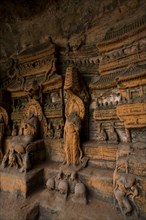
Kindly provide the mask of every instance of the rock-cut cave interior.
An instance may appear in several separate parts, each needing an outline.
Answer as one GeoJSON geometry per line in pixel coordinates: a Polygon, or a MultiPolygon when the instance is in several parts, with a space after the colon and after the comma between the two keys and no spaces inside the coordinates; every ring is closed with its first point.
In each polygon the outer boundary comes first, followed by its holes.
{"type": "Polygon", "coordinates": [[[0,7],[0,220],[7,220],[138,220],[146,220],[146,0],[140,0],[9,0],[1,0],[0,7]]]}

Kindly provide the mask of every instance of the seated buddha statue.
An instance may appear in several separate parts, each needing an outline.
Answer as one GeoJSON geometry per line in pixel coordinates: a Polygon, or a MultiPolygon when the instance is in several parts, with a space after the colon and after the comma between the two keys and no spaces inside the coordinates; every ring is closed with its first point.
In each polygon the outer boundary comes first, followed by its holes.
{"type": "MultiPolygon", "coordinates": [[[[24,161],[26,162],[26,157],[25,159],[27,152],[27,146],[38,139],[39,131],[39,122],[38,117],[34,115],[34,113],[30,111],[29,115],[27,118],[23,119],[20,125],[19,132],[20,133],[16,136],[12,136],[9,138],[8,145],[8,150],[6,154],[5,154],[2,162],[2,166],[5,167],[9,165],[9,161],[10,155],[11,153],[11,157],[15,157],[15,162],[14,167],[17,163],[17,167],[20,168],[21,168],[22,172],[26,167],[27,170],[27,164],[25,163],[24,165],[24,161]]],[[[11,164],[11,168],[13,166],[12,162],[11,164]]],[[[28,154],[27,157],[28,159],[28,154]]]]}

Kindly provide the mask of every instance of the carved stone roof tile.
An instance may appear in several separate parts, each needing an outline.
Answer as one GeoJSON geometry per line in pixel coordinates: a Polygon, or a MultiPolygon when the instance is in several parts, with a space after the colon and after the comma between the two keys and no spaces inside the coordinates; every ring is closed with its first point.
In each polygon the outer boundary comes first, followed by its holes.
{"type": "Polygon", "coordinates": [[[91,87],[91,88],[96,89],[102,89],[114,87],[116,86],[116,82],[115,79],[122,73],[120,72],[115,72],[115,73],[104,75],[101,76],[98,81],[92,84],[91,87]]]}
{"type": "Polygon", "coordinates": [[[126,71],[123,71],[123,72],[119,77],[117,80],[119,81],[117,82],[121,81],[125,81],[130,79],[137,78],[145,76],[146,78],[146,67],[145,65],[141,66],[131,66],[131,65],[127,67],[126,71]]]}
{"type": "Polygon", "coordinates": [[[136,20],[132,23],[124,25],[125,26],[118,28],[120,29],[115,30],[111,29],[107,32],[102,42],[104,41],[108,41],[114,38],[118,38],[122,36],[127,34],[127,33],[136,29],[146,24],[146,15],[143,16],[137,20],[136,20]]]}
{"type": "Polygon", "coordinates": [[[134,66],[130,65],[125,69],[127,70],[123,69],[116,72],[100,76],[99,80],[89,86],[93,89],[102,89],[114,87],[117,85],[117,81],[129,80],[130,79],[137,78],[141,77],[146,76],[145,69],[146,71],[146,67],[144,65],[142,66],[134,66]]]}

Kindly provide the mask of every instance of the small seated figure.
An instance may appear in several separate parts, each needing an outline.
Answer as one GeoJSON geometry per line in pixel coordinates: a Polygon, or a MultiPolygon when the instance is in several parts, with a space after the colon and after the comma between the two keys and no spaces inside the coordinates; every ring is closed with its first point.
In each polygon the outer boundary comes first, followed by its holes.
{"type": "Polygon", "coordinates": [[[57,125],[57,126],[55,130],[54,138],[56,139],[60,139],[62,136],[62,130],[60,126],[61,125],[57,125]]]}
{"type": "Polygon", "coordinates": [[[17,123],[14,121],[12,129],[12,134],[10,135],[14,136],[17,136],[18,132],[18,130],[17,123]]]}
{"type": "Polygon", "coordinates": [[[110,143],[117,144],[118,142],[118,136],[113,126],[110,126],[109,133],[109,138],[108,143],[110,143]]]}
{"type": "Polygon", "coordinates": [[[27,151],[27,146],[34,141],[37,140],[39,132],[39,122],[38,118],[34,115],[34,113],[30,111],[28,118],[24,119],[21,123],[18,136],[11,136],[8,143],[8,151],[5,155],[2,162],[2,166],[4,167],[11,166],[11,167],[16,165],[17,162],[18,167],[22,169],[19,170],[22,171],[29,169],[27,168],[30,168],[30,164],[27,151]],[[10,162],[11,158],[13,158],[13,160],[15,156],[15,159],[13,162],[10,162]]]}
{"type": "Polygon", "coordinates": [[[102,124],[99,124],[98,133],[98,142],[101,143],[106,143],[107,137],[107,135],[103,127],[102,128],[102,124]]]}
{"type": "Polygon", "coordinates": [[[47,137],[52,139],[54,136],[54,131],[52,127],[52,123],[50,122],[48,125],[47,133],[47,137]]]}

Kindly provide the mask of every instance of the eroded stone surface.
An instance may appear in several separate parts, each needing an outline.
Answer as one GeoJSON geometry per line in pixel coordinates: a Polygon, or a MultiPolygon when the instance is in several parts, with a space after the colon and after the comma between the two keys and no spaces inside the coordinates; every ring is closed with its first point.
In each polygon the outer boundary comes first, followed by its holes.
{"type": "MultiPolygon", "coordinates": [[[[107,202],[105,206],[108,212],[96,213],[102,202],[98,203],[97,199],[116,203],[116,208],[126,217],[134,219],[136,215],[145,215],[146,173],[146,116],[146,79],[145,75],[146,63],[145,55],[146,43],[145,39],[146,31],[146,23],[145,14],[146,4],[144,0],[135,0],[113,1],[109,0],[97,1],[93,0],[79,1],[56,1],[46,0],[42,2],[24,0],[16,4],[16,1],[7,0],[2,2],[0,10],[1,26],[1,35],[0,88],[0,156],[1,163],[1,187],[3,191],[8,191],[12,194],[19,194],[28,195],[29,191],[38,187],[38,183],[46,182],[46,188],[38,195],[37,202],[35,195],[31,195],[24,206],[29,205],[29,201],[33,202],[25,214],[26,219],[36,218],[40,220],[44,219],[89,219],[106,218],[119,219],[124,217],[110,209],[107,202]],[[46,158],[47,162],[43,164],[39,163],[46,158]],[[36,171],[36,163],[41,172],[36,171]],[[33,117],[28,119],[31,112],[33,112],[33,117]],[[90,205],[93,212],[89,214],[90,205]]],[[[5,214],[14,216],[18,215],[11,210],[5,214]]],[[[20,220],[23,215],[23,211],[18,213],[20,220]]],[[[12,203],[10,198],[7,207],[12,203]]],[[[16,201],[21,201],[17,197],[16,201]]],[[[15,205],[20,208],[19,204],[15,205]]]]}

